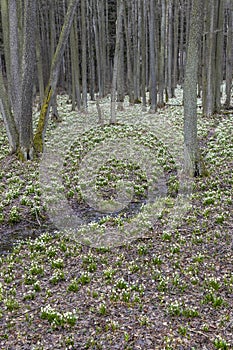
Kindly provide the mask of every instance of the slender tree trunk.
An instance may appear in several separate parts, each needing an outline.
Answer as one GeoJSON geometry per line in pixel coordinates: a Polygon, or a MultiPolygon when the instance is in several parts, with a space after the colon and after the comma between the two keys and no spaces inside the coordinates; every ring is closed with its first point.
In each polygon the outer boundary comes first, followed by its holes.
{"type": "Polygon", "coordinates": [[[140,95],[140,82],[139,84],[140,76],[140,31],[141,23],[140,12],[139,8],[138,3],[139,0],[133,2],[132,10],[133,26],[133,67],[134,95],[134,103],[139,103],[141,102],[140,95]]]}
{"type": "Polygon", "coordinates": [[[79,59],[78,50],[78,42],[77,25],[77,21],[75,20],[72,26],[70,38],[71,56],[71,64],[72,84],[72,110],[75,110],[75,106],[77,103],[77,108],[80,112],[81,108],[81,98],[80,77],[79,59]]]}
{"type": "Polygon", "coordinates": [[[10,147],[10,150],[13,154],[17,151],[19,143],[19,137],[18,132],[16,128],[16,123],[15,123],[8,97],[8,94],[5,88],[2,72],[2,68],[0,65],[0,111],[2,115],[10,147]]]}
{"type": "Polygon", "coordinates": [[[116,122],[116,91],[117,83],[118,67],[118,63],[120,52],[120,39],[122,31],[122,26],[123,6],[123,0],[117,0],[119,1],[118,5],[118,9],[116,29],[116,37],[115,50],[114,59],[113,76],[112,80],[111,101],[111,111],[110,124],[115,124],[116,122]]]}
{"type": "Polygon", "coordinates": [[[100,42],[99,44],[100,38],[99,28],[97,25],[98,22],[97,17],[97,11],[96,6],[94,3],[93,16],[93,27],[95,40],[95,44],[96,62],[97,79],[98,83],[98,93],[100,98],[102,98],[104,93],[103,91],[102,84],[101,65],[101,61],[100,42]]]}
{"type": "Polygon", "coordinates": [[[161,109],[165,104],[164,99],[164,89],[165,81],[164,68],[165,66],[164,62],[165,56],[164,58],[165,50],[165,45],[166,25],[166,10],[165,5],[166,7],[165,1],[161,0],[161,16],[160,35],[160,39],[159,58],[159,80],[158,99],[159,97],[158,105],[161,109]]]}
{"type": "Polygon", "coordinates": [[[226,57],[226,93],[225,108],[230,108],[231,98],[232,81],[233,69],[233,16],[231,8],[230,11],[228,8],[227,15],[227,36],[226,57]]]}
{"type": "Polygon", "coordinates": [[[89,66],[89,70],[90,74],[89,75],[89,88],[90,98],[93,102],[95,99],[95,71],[94,52],[93,48],[94,46],[94,39],[92,21],[92,13],[90,5],[87,9],[88,15],[87,13],[88,23],[87,25],[88,29],[87,38],[88,54],[89,66]]]}
{"type": "Polygon", "coordinates": [[[157,94],[156,73],[156,69],[155,48],[155,15],[154,0],[150,0],[149,24],[149,32],[150,52],[150,74],[151,78],[150,83],[150,99],[151,101],[150,112],[154,114],[157,108],[157,94]]]}
{"type": "Polygon", "coordinates": [[[145,35],[146,31],[146,20],[145,22],[146,12],[145,3],[146,2],[142,1],[141,8],[141,16],[142,20],[141,29],[141,61],[142,59],[141,66],[141,85],[142,105],[144,107],[142,107],[145,112],[146,109],[146,64],[146,39],[145,35]]]}
{"type": "Polygon", "coordinates": [[[22,63],[22,83],[21,106],[20,110],[19,135],[19,156],[21,160],[27,160],[33,158],[33,130],[32,115],[33,93],[33,89],[35,74],[35,34],[36,12],[36,4],[34,0],[25,0],[24,5],[25,6],[24,13],[24,38],[22,63]]]}
{"type": "Polygon", "coordinates": [[[134,102],[133,87],[133,80],[132,61],[131,57],[132,49],[132,48],[130,36],[130,27],[127,19],[126,10],[126,0],[124,0],[124,6],[123,10],[124,22],[125,34],[126,42],[126,46],[127,54],[126,52],[127,58],[127,83],[129,99],[129,102],[132,103],[134,102]]]}
{"type": "Polygon", "coordinates": [[[87,42],[86,35],[87,37],[86,20],[86,0],[81,0],[81,17],[82,37],[82,106],[85,112],[87,109],[87,42]]]}
{"type": "Polygon", "coordinates": [[[182,87],[183,84],[184,78],[184,10],[185,12],[184,1],[186,0],[180,0],[180,34],[179,53],[179,83],[182,87]]]}
{"type": "Polygon", "coordinates": [[[41,108],[43,102],[44,94],[44,83],[43,68],[42,57],[41,52],[42,50],[40,38],[38,27],[38,23],[37,22],[36,37],[36,52],[37,70],[37,74],[39,87],[39,91],[40,99],[39,108],[41,108]]]}
{"type": "Polygon", "coordinates": [[[125,88],[124,87],[124,49],[123,32],[121,32],[120,35],[120,41],[119,54],[118,63],[117,86],[117,108],[119,111],[123,111],[124,107],[125,88]]]}
{"type": "MultiPolygon", "coordinates": [[[[11,63],[10,55],[10,51],[9,32],[9,15],[8,0],[1,0],[1,17],[3,33],[4,54],[5,58],[6,77],[7,79],[6,80],[10,82],[11,76],[11,72],[10,61],[11,63]]],[[[10,92],[10,90],[7,85],[7,91],[9,104],[11,105],[11,100],[12,100],[10,92]]]]}
{"type": "Polygon", "coordinates": [[[172,74],[173,66],[172,68],[173,58],[173,43],[174,45],[173,38],[173,0],[168,0],[168,22],[167,20],[168,31],[167,44],[168,50],[167,73],[167,87],[168,97],[171,98],[173,97],[172,80],[172,74]]]}
{"type": "Polygon", "coordinates": [[[10,76],[8,80],[10,87],[11,101],[14,117],[16,124],[17,130],[19,130],[21,102],[21,74],[20,63],[19,44],[18,27],[17,4],[17,0],[8,0],[9,11],[9,31],[10,53],[10,76]]]}
{"type": "Polygon", "coordinates": [[[98,19],[99,35],[99,44],[101,60],[100,70],[101,80],[101,96],[105,96],[105,91],[106,71],[106,65],[107,61],[106,56],[106,33],[105,29],[104,10],[104,2],[103,0],[99,0],[98,2],[97,0],[97,15],[98,19]]]}
{"type": "MultiPolygon", "coordinates": [[[[50,48],[51,52],[50,56],[51,58],[53,57],[55,52],[56,38],[56,33],[55,14],[55,5],[54,1],[51,1],[50,4],[50,48]]],[[[55,89],[55,92],[53,96],[51,104],[52,110],[52,116],[51,116],[54,121],[59,121],[61,120],[59,116],[57,105],[57,92],[55,89]]]]}
{"type": "Polygon", "coordinates": [[[193,0],[193,3],[191,13],[191,19],[186,63],[184,87],[184,145],[185,167],[186,173],[192,176],[197,176],[202,174],[201,164],[198,146],[197,135],[197,79],[198,69],[199,51],[202,32],[202,0],[193,0]]]}
{"type": "Polygon", "coordinates": [[[178,34],[179,36],[178,29],[178,17],[179,13],[178,8],[178,0],[174,0],[174,26],[173,45],[173,58],[172,81],[172,93],[174,97],[174,95],[175,89],[177,85],[178,71],[178,34]]]}
{"type": "Polygon", "coordinates": [[[209,116],[213,115],[214,111],[215,92],[215,85],[214,81],[215,73],[215,66],[214,62],[216,55],[216,49],[215,32],[214,34],[215,26],[215,0],[209,0],[207,7],[207,18],[206,22],[207,22],[205,43],[206,45],[206,52],[204,65],[204,69],[203,96],[203,113],[205,116],[209,116]]]}
{"type": "Polygon", "coordinates": [[[215,70],[216,74],[215,85],[215,100],[214,109],[215,113],[219,113],[221,108],[221,86],[223,79],[222,69],[223,65],[222,63],[223,61],[223,44],[224,38],[223,34],[224,14],[224,10],[223,1],[225,0],[217,0],[215,5],[216,7],[216,49],[215,70]]]}

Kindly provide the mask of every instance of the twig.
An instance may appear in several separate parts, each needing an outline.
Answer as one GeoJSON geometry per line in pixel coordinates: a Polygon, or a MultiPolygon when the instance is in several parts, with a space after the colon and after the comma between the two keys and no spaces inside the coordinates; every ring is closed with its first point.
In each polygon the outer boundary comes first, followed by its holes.
{"type": "Polygon", "coordinates": [[[38,216],[37,209],[35,209],[36,217],[38,223],[41,228],[41,223],[38,216]]]}

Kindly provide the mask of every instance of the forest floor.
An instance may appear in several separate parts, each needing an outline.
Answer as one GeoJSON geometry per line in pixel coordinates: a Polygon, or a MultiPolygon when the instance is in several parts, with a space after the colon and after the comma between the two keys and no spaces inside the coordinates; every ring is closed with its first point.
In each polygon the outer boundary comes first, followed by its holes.
{"type": "MultiPolygon", "coordinates": [[[[66,218],[64,212],[53,214],[49,209],[49,201],[45,204],[46,185],[44,175],[49,169],[47,163],[36,161],[20,164],[13,156],[9,156],[6,136],[0,119],[0,267],[0,349],[8,350],[87,349],[125,349],[168,350],[233,349],[233,222],[232,218],[233,114],[221,114],[208,119],[201,117],[201,107],[198,130],[202,153],[208,173],[207,177],[196,178],[188,195],[188,205],[182,211],[176,201],[180,194],[175,171],[176,162],[171,162],[171,155],[177,143],[175,134],[182,134],[182,93],[177,90],[177,98],[169,101],[170,105],[153,115],[142,111],[140,105],[130,106],[125,103],[125,110],[117,112],[119,125],[114,127],[97,128],[98,119],[95,104],[90,104],[88,114],[79,114],[70,111],[71,105],[66,103],[66,96],[58,96],[59,111],[63,121],[58,124],[51,121],[47,137],[48,151],[56,156],[56,147],[68,147],[61,172],[64,195],[76,214],[84,213],[85,220],[82,235],[63,233],[62,226],[66,218]],[[131,213],[98,216],[93,213],[88,217],[88,211],[82,201],[76,173],[85,149],[91,152],[102,139],[106,145],[108,137],[114,139],[122,133],[127,135],[128,148],[132,146],[132,139],[139,137],[141,150],[146,149],[153,154],[158,148],[167,188],[167,193],[153,220],[144,213],[144,226],[133,218],[139,217],[144,207],[128,208],[131,213]],[[126,232],[132,223],[140,228],[132,238],[126,232]],[[71,129],[80,133],[76,139],[67,134],[71,129]],[[121,244],[114,236],[114,227],[119,232],[121,244]],[[95,240],[100,232],[104,232],[102,240],[95,240]],[[130,129],[124,129],[123,124],[130,125],[130,129]],[[62,144],[56,145],[56,136],[62,144]],[[168,131],[168,121],[172,131],[168,131]],[[82,143],[78,141],[82,133],[82,143]]],[[[110,171],[100,167],[98,190],[109,199],[115,190],[113,184],[121,170],[126,173],[127,164],[109,162],[110,171]],[[108,174],[108,183],[101,183],[104,174],[108,174]],[[106,195],[108,185],[110,189],[106,195]]],[[[131,161],[127,163],[134,174],[123,179],[134,183],[133,189],[139,192],[134,202],[143,204],[150,185],[145,179],[145,167],[140,171],[131,161]]],[[[108,98],[99,102],[106,122],[108,117],[109,102],[108,98]]],[[[179,144],[174,154],[179,153],[179,144]]],[[[48,182],[55,176],[54,171],[48,182]]]]}

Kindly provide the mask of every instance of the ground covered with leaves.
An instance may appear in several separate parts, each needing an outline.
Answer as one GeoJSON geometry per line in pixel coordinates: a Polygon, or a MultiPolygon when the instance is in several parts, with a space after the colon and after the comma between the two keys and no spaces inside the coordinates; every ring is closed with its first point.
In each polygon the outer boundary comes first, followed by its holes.
{"type": "MultiPolygon", "coordinates": [[[[232,202],[233,116],[221,114],[210,119],[199,118],[198,132],[203,155],[209,175],[195,180],[190,199],[191,206],[175,226],[167,230],[168,213],[172,204],[163,209],[156,222],[156,226],[141,237],[113,248],[93,247],[55,230],[46,213],[47,209],[41,197],[38,162],[21,164],[8,153],[6,138],[1,126],[0,141],[1,145],[0,194],[1,273],[0,278],[0,348],[5,350],[90,349],[145,349],[149,350],[176,349],[233,349],[233,241],[232,202]],[[9,242],[15,243],[11,249],[9,242]]],[[[153,115],[141,111],[141,106],[129,106],[125,102],[125,110],[118,113],[120,122],[127,124],[132,118],[142,126],[143,121],[160,116],[169,119],[178,130],[182,130],[182,106],[179,106],[182,96],[177,92],[178,98],[173,100],[169,106],[153,115]]],[[[75,207],[77,200],[82,200],[75,175],[76,160],[72,163],[72,156],[69,152],[64,163],[63,181],[66,195],[71,206],[75,207]]],[[[97,185],[101,193],[108,198],[114,191],[113,183],[119,172],[119,168],[125,172],[126,164],[110,161],[110,170],[101,167],[97,185]],[[106,174],[111,185],[109,191],[104,178],[106,174]]],[[[80,118],[80,124],[88,119],[96,127],[97,117],[94,104],[90,106],[89,114],[77,116],[77,112],[70,112],[70,105],[65,103],[64,96],[59,99],[59,110],[64,122],[71,117],[80,118]]],[[[144,172],[130,164],[133,175],[128,175],[127,179],[135,180],[134,190],[139,199],[146,197],[147,185],[144,172]]],[[[121,227],[128,218],[106,216],[94,228],[115,225],[121,227]]],[[[109,102],[107,98],[100,103],[106,122],[108,117],[109,102]]],[[[168,197],[174,198],[176,190],[171,187],[168,197]]],[[[164,166],[168,163],[167,152],[163,152],[164,166]]],[[[49,134],[58,127],[51,122],[49,134]]],[[[169,176],[175,176],[174,170],[169,176]]]]}

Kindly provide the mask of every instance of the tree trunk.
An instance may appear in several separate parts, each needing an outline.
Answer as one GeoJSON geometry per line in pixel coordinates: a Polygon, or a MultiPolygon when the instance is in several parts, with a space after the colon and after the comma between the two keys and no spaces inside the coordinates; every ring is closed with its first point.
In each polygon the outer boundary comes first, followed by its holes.
{"type": "MultiPolygon", "coordinates": [[[[44,84],[43,67],[41,51],[41,44],[39,32],[38,28],[37,26],[36,33],[36,52],[37,70],[37,75],[39,87],[39,92],[40,98],[39,107],[38,111],[40,109],[43,102],[44,94],[44,84]]],[[[37,25],[38,27],[38,22],[37,25]]]]}
{"type": "Polygon", "coordinates": [[[20,63],[19,44],[18,27],[17,4],[17,0],[8,0],[8,4],[9,10],[8,9],[9,17],[9,32],[10,54],[10,77],[8,77],[8,82],[10,86],[9,92],[10,90],[11,101],[14,118],[18,132],[20,127],[21,91],[21,74],[20,63]]]}
{"type": "Polygon", "coordinates": [[[19,137],[18,132],[16,128],[16,126],[9,101],[7,92],[5,88],[2,72],[2,68],[0,65],[0,111],[2,115],[7,134],[8,139],[11,153],[15,153],[17,151],[19,143],[19,137]]]}
{"type": "Polygon", "coordinates": [[[206,15],[207,17],[206,23],[205,38],[205,43],[206,47],[204,67],[203,86],[203,114],[206,116],[212,116],[214,112],[215,98],[216,91],[215,90],[215,81],[214,83],[215,75],[215,65],[214,61],[216,57],[216,49],[215,32],[214,34],[215,28],[215,0],[211,0],[208,2],[206,15]]]}
{"type": "Polygon", "coordinates": [[[167,87],[168,97],[171,98],[173,97],[172,78],[172,73],[173,69],[172,65],[173,61],[173,39],[174,41],[173,32],[173,0],[168,0],[168,18],[167,23],[168,29],[167,46],[168,50],[167,57],[168,58],[167,65],[167,87]]]}
{"type": "Polygon", "coordinates": [[[121,31],[119,40],[120,40],[119,48],[119,52],[117,74],[117,108],[119,111],[123,111],[124,107],[125,88],[124,85],[124,48],[123,31],[121,31]]]}
{"type": "Polygon", "coordinates": [[[81,98],[80,77],[79,59],[78,48],[78,39],[77,28],[77,24],[76,20],[75,20],[72,26],[70,38],[71,58],[71,65],[72,85],[72,110],[76,110],[75,109],[76,104],[79,112],[81,109],[81,98]]]}
{"type": "Polygon", "coordinates": [[[226,93],[225,108],[229,109],[230,108],[231,98],[232,78],[233,72],[233,19],[232,10],[228,8],[227,13],[227,37],[226,58],[226,93]]]}
{"type": "MultiPolygon", "coordinates": [[[[9,23],[10,23],[9,19],[9,15],[8,0],[2,0],[1,3],[1,17],[2,25],[3,37],[4,51],[5,61],[6,75],[7,81],[11,82],[10,81],[11,74],[10,63],[11,62],[10,55],[10,51],[9,32],[9,23]]],[[[11,96],[9,86],[7,86],[7,91],[9,104],[11,105],[11,96]]]]}
{"type": "Polygon", "coordinates": [[[184,0],[180,0],[180,34],[179,53],[179,83],[182,87],[183,84],[184,78],[184,10],[185,12],[184,0]]]}
{"type": "Polygon", "coordinates": [[[111,111],[110,124],[115,124],[116,122],[116,91],[117,83],[118,67],[118,63],[120,52],[120,40],[122,29],[122,25],[123,5],[123,0],[119,0],[118,7],[118,11],[116,29],[116,37],[115,50],[114,59],[113,76],[112,80],[111,101],[111,111]]]}
{"type": "Polygon", "coordinates": [[[178,0],[174,0],[174,26],[173,45],[173,58],[172,81],[172,92],[174,97],[174,92],[177,85],[177,76],[178,76],[177,72],[178,54],[178,34],[179,36],[178,29],[178,13],[179,15],[178,6],[178,0]]]}
{"type": "Polygon", "coordinates": [[[81,21],[82,41],[82,106],[85,112],[87,109],[87,43],[86,36],[87,38],[86,19],[86,0],[81,0],[81,21]]]}
{"type": "Polygon", "coordinates": [[[145,19],[146,15],[146,10],[145,3],[146,2],[142,1],[141,8],[141,16],[142,20],[141,29],[141,67],[142,67],[141,72],[141,86],[142,104],[142,108],[145,112],[146,108],[146,102],[147,104],[146,97],[146,35],[145,37],[146,29],[146,23],[145,19]]]}
{"type": "Polygon", "coordinates": [[[164,87],[165,83],[164,66],[164,62],[165,56],[164,58],[165,50],[165,45],[166,25],[166,13],[165,2],[162,0],[161,3],[161,15],[160,34],[160,38],[159,57],[159,80],[158,96],[159,98],[158,105],[161,109],[165,104],[164,99],[164,87]]]}
{"type": "Polygon", "coordinates": [[[19,158],[22,160],[28,160],[33,158],[33,134],[32,111],[33,93],[33,89],[35,74],[35,34],[36,12],[36,4],[34,0],[25,0],[24,5],[25,6],[24,13],[24,41],[23,46],[22,69],[22,83],[21,106],[20,110],[19,131],[19,158]]]}
{"type": "Polygon", "coordinates": [[[202,24],[202,0],[194,0],[193,3],[191,13],[191,18],[186,65],[184,87],[184,140],[185,172],[191,176],[197,176],[202,174],[201,164],[198,146],[197,135],[197,76],[198,72],[199,46],[201,40],[202,30],[201,32],[202,24]]]}
{"type": "Polygon", "coordinates": [[[150,0],[149,22],[149,33],[150,53],[150,99],[151,101],[150,112],[154,114],[157,108],[157,95],[156,74],[156,69],[155,48],[155,15],[154,0],[150,0]]]}
{"type": "Polygon", "coordinates": [[[222,63],[223,61],[223,44],[224,38],[223,33],[224,13],[223,0],[216,0],[215,6],[216,6],[216,38],[216,49],[215,70],[216,74],[215,85],[215,96],[214,111],[215,113],[219,113],[221,108],[221,86],[223,79],[222,69],[223,65],[222,63]]]}
{"type": "Polygon", "coordinates": [[[126,0],[124,0],[123,17],[124,15],[124,25],[126,42],[126,46],[127,66],[127,85],[129,98],[129,102],[132,103],[134,102],[133,87],[133,81],[132,62],[131,54],[132,52],[132,48],[130,36],[129,20],[127,20],[126,9],[126,0]]]}

